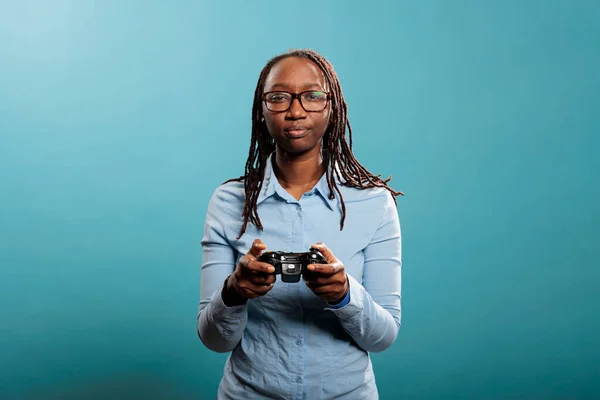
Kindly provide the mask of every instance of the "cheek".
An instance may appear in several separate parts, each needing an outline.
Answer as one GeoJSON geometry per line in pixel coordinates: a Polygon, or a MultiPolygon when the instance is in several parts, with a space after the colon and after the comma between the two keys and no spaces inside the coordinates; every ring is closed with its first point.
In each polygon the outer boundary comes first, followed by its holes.
{"type": "Polygon", "coordinates": [[[265,120],[264,121],[264,125],[270,136],[274,137],[272,132],[279,133],[281,129],[280,128],[281,124],[282,123],[277,120],[277,115],[269,115],[265,114],[264,116],[265,120]]]}
{"type": "Polygon", "coordinates": [[[263,107],[263,117],[262,115],[263,120],[262,124],[269,132],[270,133],[277,129],[277,125],[279,125],[278,121],[277,120],[278,115],[276,114],[271,114],[268,110],[264,109],[264,105],[263,107]]]}

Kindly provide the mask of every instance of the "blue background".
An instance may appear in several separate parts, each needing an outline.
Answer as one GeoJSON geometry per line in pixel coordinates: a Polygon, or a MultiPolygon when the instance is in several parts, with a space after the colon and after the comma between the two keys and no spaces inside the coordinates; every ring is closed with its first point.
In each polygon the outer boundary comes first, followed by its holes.
{"type": "Polygon", "coordinates": [[[0,398],[214,398],[226,356],[204,349],[195,333],[201,259],[200,241],[208,199],[219,183],[242,173],[249,146],[252,97],[260,70],[269,58],[292,47],[311,47],[328,57],[339,74],[350,112],[357,158],[371,171],[394,176],[390,184],[407,195],[398,201],[403,233],[403,326],[397,342],[388,351],[373,356],[381,397],[385,399],[600,398],[599,238],[600,52],[600,3],[593,1],[406,1],[386,2],[308,1],[293,3],[270,1],[0,1],[0,398]]]}

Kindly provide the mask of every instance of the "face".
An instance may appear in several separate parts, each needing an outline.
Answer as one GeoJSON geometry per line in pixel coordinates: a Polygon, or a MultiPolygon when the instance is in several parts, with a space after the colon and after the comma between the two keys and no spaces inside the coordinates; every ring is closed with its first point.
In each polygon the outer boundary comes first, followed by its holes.
{"type": "MultiPolygon", "coordinates": [[[[295,98],[287,111],[274,112],[268,110],[263,100],[262,105],[266,127],[276,143],[278,151],[283,151],[295,154],[300,154],[312,151],[321,151],[321,141],[327,129],[328,125],[331,103],[329,100],[324,110],[307,112],[300,103],[299,99],[295,98]]],[[[325,77],[317,65],[308,59],[300,57],[289,57],[275,63],[265,81],[264,93],[275,91],[284,91],[292,93],[298,93],[309,90],[329,91],[326,85],[325,77]]],[[[306,105],[309,100],[305,100],[306,105]]]]}

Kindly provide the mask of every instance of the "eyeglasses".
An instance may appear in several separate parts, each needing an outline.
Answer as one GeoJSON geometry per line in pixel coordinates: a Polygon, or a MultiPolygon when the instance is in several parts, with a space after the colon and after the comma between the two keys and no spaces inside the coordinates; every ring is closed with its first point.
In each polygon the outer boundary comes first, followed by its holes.
{"type": "Polygon", "coordinates": [[[326,107],[330,96],[329,92],[313,90],[297,93],[293,93],[282,91],[277,91],[264,93],[262,97],[268,110],[274,112],[283,112],[288,111],[294,99],[298,98],[301,105],[306,112],[318,112],[324,110],[326,107]]]}

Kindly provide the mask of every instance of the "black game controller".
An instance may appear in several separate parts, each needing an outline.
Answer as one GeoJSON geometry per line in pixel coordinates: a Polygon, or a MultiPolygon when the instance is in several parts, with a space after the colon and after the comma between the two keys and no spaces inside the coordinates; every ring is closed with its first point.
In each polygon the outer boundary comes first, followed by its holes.
{"type": "Polygon", "coordinates": [[[317,249],[312,249],[308,252],[296,253],[292,252],[268,251],[262,254],[258,257],[258,261],[268,263],[275,267],[275,274],[281,274],[281,278],[282,282],[292,283],[299,282],[301,274],[306,271],[307,266],[311,264],[326,264],[327,262],[324,256],[317,249]]]}

